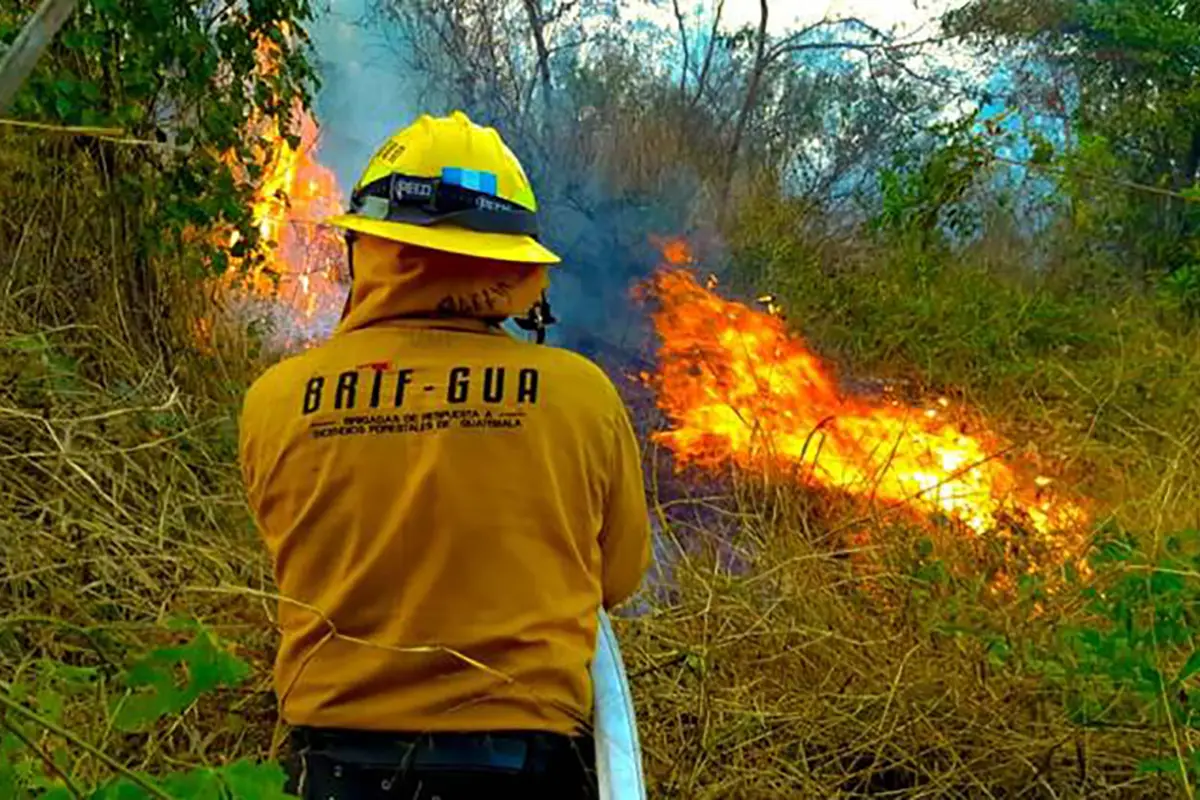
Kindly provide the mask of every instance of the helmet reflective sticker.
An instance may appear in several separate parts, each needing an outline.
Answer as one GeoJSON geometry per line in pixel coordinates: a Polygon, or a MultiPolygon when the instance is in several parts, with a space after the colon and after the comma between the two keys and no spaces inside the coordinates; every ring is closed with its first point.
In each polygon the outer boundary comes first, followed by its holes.
{"type": "Polygon", "coordinates": [[[498,195],[498,180],[495,173],[454,167],[448,167],[442,169],[442,181],[449,184],[458,186],[478,192],[494,196],[498,195]]]}
{"type": "Polygon", "coordinates": [[[394,164],[405,151],[406,147],[392,139],[385,143],[377,155],[377,159],[384,162],[394,164]]]}

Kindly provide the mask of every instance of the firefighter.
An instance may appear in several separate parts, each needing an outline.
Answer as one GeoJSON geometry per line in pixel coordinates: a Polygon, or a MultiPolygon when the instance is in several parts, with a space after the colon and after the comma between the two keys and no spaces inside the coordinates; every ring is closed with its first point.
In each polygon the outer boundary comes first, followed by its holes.
{"type": "Polygon", "coordinates": [[[537,203],[524,169],[496,132],[457,112],[443,119],[426,116],[392,136],[375,154],[354,190],[348,212],[330,222],[346,231],[352,284],[341,322],[329,340],[268,370],[249,388],[241,415],[240,458],[248,499],[272,561],[278,589],[281,639],[273,675],[282,719],[292,727],[291,790],[305,798],[579,798],[596,796],[589,668],[595,652],[599,610],[624,602],[637,590],[648,566],[650,534],[638,444],[625,406],[605,373],[580,355],[540,344],[550,317],[546,296],[549,268],[561,260],[538,241],[537,203]],[[505,332],[506,319],[538,333],[538,344],[505,332]]]}

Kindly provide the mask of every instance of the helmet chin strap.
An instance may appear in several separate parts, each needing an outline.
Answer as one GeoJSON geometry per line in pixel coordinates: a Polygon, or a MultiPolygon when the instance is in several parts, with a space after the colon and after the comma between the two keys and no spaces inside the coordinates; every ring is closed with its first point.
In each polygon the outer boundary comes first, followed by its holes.
{"type": "MultiPolygon", "coordinates": [[[[350,285],[353,286],[354,274],[353,258],[354,248],[354,243],[357,235],[355,231],[347,230],[344,235],[347,252],[347,268],[350,285]]],[[[344,321],[350,312],[351,306],[351,298],[354,291],[350,288],[347,293],[346,299],[342,311],[341,320],[344,321]]]]}
{"type": "Polygon", "coordinates": [[[546,292],[542,291],[540,298],[530,309],[524,317],[515,318],[514,322],[523,330],[536,333],[537,344],[544,344],[546,336],[547,327],[559,321],[553,315],[546,292]]]}

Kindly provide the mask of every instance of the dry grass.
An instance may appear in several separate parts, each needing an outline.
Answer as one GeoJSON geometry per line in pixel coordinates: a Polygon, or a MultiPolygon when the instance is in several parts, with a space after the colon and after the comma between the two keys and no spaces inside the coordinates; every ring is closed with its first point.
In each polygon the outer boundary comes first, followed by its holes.
{"type": "MultiPolygon", "coordinates": [[[[273,633],[264,609],[240,598],[198,593],[193,589],[223,585],[269,587],[269,569],[245,509],[236,462],[236,396],[255,368],[244,333],[231,326],[220,327],[210,351],[196,351],[192,322],[208,301],[191,280],[158,263],[147,281],[119,230],[122,212],[102,203],[111,188],[93,153],[79,150],[77,141],[9,137],[0,144],[6,184],[20,188],[0,199],[6,292],[0,298],[0,639],[0,688],[30,680],[42,658],[75,665],[123,665],[127,658],[178,638],[165,627],[175,615],[197,617],[240,643],[259,668],[268,665],[273,633]]],[[[252,686],[234,700],[230,710],[253,718],[242,730],[211,724],[210,709],[193,711],[172,728],[147,736],[122,736],[107,726],[103,702],[121,694],[121,686],[106,686],[66,712],[73,731],[130,763],[162,768],[177,760],[217,760],[261,747],[269,735],[273,704],[262,668],[252,686]]],[[[106,769],[84,754],[79,775],[106,769]]]]}
{"type": "Polygon", "coordinates": [[[931,797],[1175,797],[1175,787],[1163,778],[1135,775],[1138,761],[1164,755],[1158,733],[1136,728],[1087,731],[1069,722],[1060,697],[1029,675],[1002,668],[989,657],[986,638],[948,631],[949,606],[968,601],[976,625],[1027,643],[1050,641],[1057,626],[1081,615],[1070,595],[1046,603],[1039,618],[1026,604],[991,598],[983,583],[964,582],[955,592],[922,598],[912,590],[917,583],[902,562],[923,530],[896,521],[871,523],[871,545],[855,547],[827,531],[852,528],[849,509],[817,508],[804,496],[758,489],[701,504],[710,515],[714,503],[737,520],[730,530],[740,563],[732,570],[716,544],[694,548],[697,532],[680,523],[666,529],[676,555],[673,590],[643,616],[622,620],[620,628],[638,702],[647,767],[654,780],[653,798],[931,797]]]}
{"type": "MultiPolygon", "coordinates": [[[[236,327],[217,326],[208,351],[196,350],[193,324],[208,300],[167,264],[137,265],[120,230],[120,212],[104,204],[108,180],[92,154],[64,142],[0,139],[0,175],[19,190],[0,197],[4,292],[0,307],[0,691],[30,678],[42,658],[75,665],[103,665],[177,638],[164,624],[175,615],[196,616],[238,647],[257,670],[245,688],[208,699],[149,734],[120,734],[107,725],[104,706],[123,690],[109,681],[63,710],[62,726],[126,764],[151,771],[268,755],[275,718],[268,668],[274,639],[271,605],[252,593],[272,590],[267,563],[242,500],[234,449],[237,394],[262,363],[252,342],[236,327]],[[78,192],[59,191],[68,175],[78,192]]],[[[635,690],[653,798],[940,797],[1002,798],[1175,797],[1175,783],[1134,771],[1141,759],[1166,755],[1162,733],[1147,726],[1083,729],[1069,722],[1060,697],[1027,672],[1001,668],[989,657],[986,638],[948,630],[946,620],[959,619],[1017,642],[1041,645],[1082,612],[1070,594],[1046,601],[1038,615],[1026,604],[1000,602],[969,574],[948,586],[923,593],[911,567],[915,525],[823,498],[738,477],[721,496],[696,499],[658,497],[657,511],[672,584],[652,599],[648,613],[618,622],[635,690]]],[[[1180,458],[1178,469],[1161,471],[1157,503],[1166,521],[1195,495],[1192,461],[1180,458]]],[[[110,771],[101,761],[48,734],[42,745],[68,750],[83,783],[110,771]]],[[[1130,453],[1138,454],[1139,430],[1129,421],[1130,453]]]]}

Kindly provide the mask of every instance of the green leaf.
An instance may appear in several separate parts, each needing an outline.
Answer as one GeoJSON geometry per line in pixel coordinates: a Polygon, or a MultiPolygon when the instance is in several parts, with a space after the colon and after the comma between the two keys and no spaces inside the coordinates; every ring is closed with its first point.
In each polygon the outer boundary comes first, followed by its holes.
{"type": "Polygon", "coordinates": [[[48,689],[41,689],[36,694],[36,702],[40,711],[53,722],[61,722],[64,705],[64,700],[62,695],[55,691],[48,689]]]}
{"type": "Polygon", "coordinates": [[[12,765],[4,758],[0,756],[0,797],[9,798],[19,798],[20,796],[16,772],[12,765]]]}
{"type": "Polygon", "coordinates": [[[183,710],[188,704],[188,695],[175,685],[172,676],[168,673],[156,673],[153,678],[136,682],[139,688],[149,688],[150,691],[131,695],[120,700],[113,711],[113,725],[119,730],[127,732],[135,732],[156,721],[163,716],[183,710]]]}
{"type": "Polygon", "coordinates": [[[293,796],[283,792],[288,777],[282,767],[275,762],[258,764],[248,760],[241,760],[222,768],[221,773],[235,800],[284,800],[293,796]]]}
{"type": "Polygon", "coordinates": [[[989,662],[994,666],[1002,666],[1010,660],[1012,653],[1012,649],[1007,643],[1002,640],[997,639],[989,643],[987,650],[987,657],[989,662]]]}
{"type": "Polygon", "coordinates": [[[174,632],[198,632],[203,630],[201,625],[194,619],[183,616],[173,616],[167,622],[166,626],[167,630],[174,632]]]}
{"type": "Polygon", "coordinates": [[[97,790],[89,796],[89,800],[145,800],[151,796],[143,789],[125,778],[121,778],[97,790]]]}
{"type": "Polygon", "coordinates": [[[1179,672],[1175,680],[1180,683],[1188,679],[1200,671],[1200,649],[1196,649],[1191,654],[1179,672]]]}
{"type": "Polygon", "coordinates": [[[7,733],[2,737],[0,737],[0,763],[5,763],[15,754],[24,749],[25,745],[15,734],[7,733]]]}
{"type": "Polygon", "coordinates": [[[54,105],[54,109],[60,119],[67,121],[71,121],[72,113],[75,109],[75,104],[68,98],[61,95],[55,98],[54,105]]]}
{"type": "Polygon", "coordinates": [[[114,710],[114,725],[125,731],[135,731],[165,715],[182,712],[203,694],[219,688],[237,686],[250,674],[250,667],[243,661],[218,647],[209,633],[201,631],[190,643],[181,647],[159,649],[134,664],[126,674],[126,684],[135,692],[122,699],[114,710]]]}
{"type": "Polygon", "coordinates": [[[48,348],[49,344],[43,334],[27,334],[8,337],[2,344],[7,348],[25,352],[39,352],[48,348]]]}
{"type": "Polygon", "coordinates": [[[200,768],[186,773],[176,773],[165,778],[162,783],[164,790],[174,797],[184,800],[224,800],[222,780],[214,770],[207,768],[200,768]]]}
{"type": "Polygon", "coordinates": [[[101,676],[100,670],[94,667],[82,667],[65,664],[58,662],[50,662],[52,673],[55,679],[59,681],[70,691],[76,691],[90,689],[101,676]]]}
{"type": "Polygon", "coordinates": [[[1178,759],[1170,758],[1172,759],[1150,759],[1139,762],[1137,768],[1137,772],[1145,774],[1181,774],[1183,771],[1183,766],[1178,759]]]}

